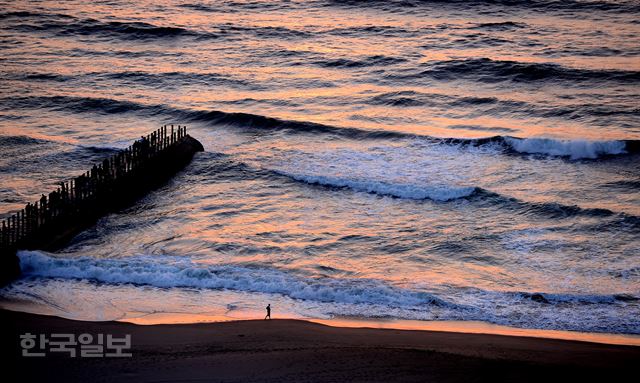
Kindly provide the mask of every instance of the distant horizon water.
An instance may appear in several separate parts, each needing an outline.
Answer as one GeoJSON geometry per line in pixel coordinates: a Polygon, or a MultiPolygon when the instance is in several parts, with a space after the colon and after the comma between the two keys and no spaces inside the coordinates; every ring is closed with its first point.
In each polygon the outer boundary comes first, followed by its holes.
{"type": "Polygon", "coordinates": [[[455,1],[419,0],[361,1],[266,1],[122,0],[91,2],[0,1],[0,217],[5,217],[54,187],[165,124],[182,124],[206,147],[188,167],[167,184],[129,208],[105,217],[59,252],[19,251],[24,276],[0,291],[0,306],[25,307],[74,319],[105,320],[161,315],[222,315],[230,318],[263,317],[267,302],[279,316],[325,320],[348,317],[396,321],[472,321],[517,328],[640,335],[640,9],[640,1],[573,0],[455,1]]]}

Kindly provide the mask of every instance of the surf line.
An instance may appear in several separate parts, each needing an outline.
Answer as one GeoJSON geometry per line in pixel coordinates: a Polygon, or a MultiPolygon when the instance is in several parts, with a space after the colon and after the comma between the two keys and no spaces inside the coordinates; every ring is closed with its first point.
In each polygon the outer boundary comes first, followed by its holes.
{"type": "Polygon", "coordinates": [[[88,171],[73,179],[61,183],[58,188],[47,195],[43,194],[38,202],[28,203],[23,209],[1,222],[0,230],[0,286],[3,286],[20,276],[21,272],[17,250],[35,250],[56,251],[63,247],[78,233],[92,226],[103,216],[131,205],[144,196],[162,185],[190,163],[195,153],[204,151],[202,144],[187,133],[186,126],[165,125],[155,131],[141,138],[125,149],[95,165],[88,171]]]}

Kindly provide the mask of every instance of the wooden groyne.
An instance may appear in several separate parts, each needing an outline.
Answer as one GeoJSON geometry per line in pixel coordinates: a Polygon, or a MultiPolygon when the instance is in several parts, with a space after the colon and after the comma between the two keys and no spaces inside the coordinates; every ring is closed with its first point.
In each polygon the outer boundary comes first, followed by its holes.
{"type": "Polygon", "coordinates": [[[1,222],[0,230],[0,285],[4,285],[20,275],[20,268],[17,250],[39,250],[55,251],[67,244],[75,235],[93,225],[100,217],[128,206],[152,190],[160,186],[188,164],[196,152],[204,150],[200,142],[188,135],[184,126],[171,126],[162,127],[150,134],[136,141],[129,147],[95,165],[87,172],[65,182],[61,182],[58,188],[47,195],[43,194],[39,200],[33,203],[28,203],[23,209],[1,222]]]}

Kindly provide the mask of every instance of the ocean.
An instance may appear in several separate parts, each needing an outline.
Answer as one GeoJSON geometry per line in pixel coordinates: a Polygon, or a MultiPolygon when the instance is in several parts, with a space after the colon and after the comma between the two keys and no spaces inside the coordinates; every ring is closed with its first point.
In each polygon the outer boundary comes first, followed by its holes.
{"type": "Polygon", "coordinates": [[[573,0],[201,1],[190,0],[114,1],[0,1],[0,218],[4,218],[45,193],[164,124],[182,124],[206,147],[182,173],[132,207],[105,217],[59,252],[19,251],[24,276],[0,290],[0,305],[84,320],[131,319],[161,313],[260,319],[268,302],[275,317],[384,319],[428,321],[479,321],[520,328],[640,335],[640,1],[573,0]]]}

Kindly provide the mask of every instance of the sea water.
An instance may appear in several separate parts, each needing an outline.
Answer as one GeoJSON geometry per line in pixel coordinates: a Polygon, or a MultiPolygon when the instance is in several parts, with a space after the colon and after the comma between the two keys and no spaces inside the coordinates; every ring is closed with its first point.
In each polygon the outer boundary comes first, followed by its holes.
{"type": "Polygon", "coordinates": [[[23,277],[1,290],[3,306],[27,302],[33,311],[89,320],[134,318],[156,313],[214,314],[232,318],[263,318],[266,303],[271,303],[274,317],[322,318],[351,317],[402,320],[479,321],[522,328],[640,334],[640,1],[571,0],[365,1],[199,1],[193,0],[119,1],[0,1],[0,212],[3,218],[56,187],[56,183],[74,177],[163,124],[184,124],[207,149],[170,182],[129,208],[105,217],[59,252],[19,251],[23,277]]]}

